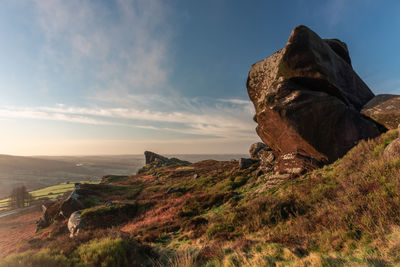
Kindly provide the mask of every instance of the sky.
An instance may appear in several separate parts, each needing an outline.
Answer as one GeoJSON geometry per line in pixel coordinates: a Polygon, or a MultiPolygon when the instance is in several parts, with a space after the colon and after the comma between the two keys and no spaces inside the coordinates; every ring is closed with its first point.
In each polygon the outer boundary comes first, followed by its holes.
{"type": "Polygon", "coordinates": [[[255,131],[256,124],[252,120],[254,108],[249,100],[245,86],[248,72],[252,64],[267,57],[284,46],[295,25],[307,25],[323,38],[337,38],[347,43],[354,68],[375,94],[387,93],[400,94],[400,1],[351,0],[297,0],[287,1],[251,0],[114,0],[0,0],[0,154],[27,155],[80,155],[139,154],[146,150],[167,154],[213,154],[246,153],[251,144],[260,140],[255,131]]]}

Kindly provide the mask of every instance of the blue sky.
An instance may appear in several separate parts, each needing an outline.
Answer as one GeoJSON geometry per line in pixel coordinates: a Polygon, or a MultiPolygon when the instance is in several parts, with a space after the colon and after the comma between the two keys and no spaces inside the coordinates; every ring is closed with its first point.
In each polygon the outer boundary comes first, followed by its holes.
{"type": "Polygon", "coordinates": [[[400,1],[344,0],[243,1],[215,0],[192,1],[186,0],[112,0],[5,0],[0,3],[0,93],[1,153],[23,155],[118,154],[137,154],[147,149],[162,153],[246,153],[249,145],[259,139],[254,130],[256,125],[252,120],[253,108],[248,99],[245,84],[250,65],[270,55],[284,46],[293,27],[300,24],[306,25],[325,38],[338,38],[348,44],[354,68],[376,94],[385,93],[400,94],[400,54],[397,50],[400,46],[400,1]]]}

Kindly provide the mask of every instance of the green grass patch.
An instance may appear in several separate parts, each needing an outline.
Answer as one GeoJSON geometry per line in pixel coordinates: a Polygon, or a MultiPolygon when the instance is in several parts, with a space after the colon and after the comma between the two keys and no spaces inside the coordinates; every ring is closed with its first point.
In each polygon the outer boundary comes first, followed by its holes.
{"type": "MultiPolygon", "coordinates": [[[[60,183],[60,184],[40,189],[31,191],[29,193],[36,199],[43,198],[47,198],[54,199],[63,195],[67,192],[72,191],[75,187],[74,183],[60,183]]],[[[0,211],[9,209],[9,206],[10,198],[0,199],[0,211]]],[[[83,181],[80,183],[97,184],[100,182],[94,182],[83,181]]],[[[87,201],[93,201],[90,203],[94,204],[95,202],[93,198],[87,201]]]]}
{"type": "Polygon", "coordinates": [[[23,253],[11,255],[0,261],[0,267],[34,267],[38,266],[45,267],[54,267],[52,266],[64,267],[71,266],[71,263],[69,259],[63,255],[57,252],[47,249],[43,250],[37,251],[27,251],[23,253]]]}

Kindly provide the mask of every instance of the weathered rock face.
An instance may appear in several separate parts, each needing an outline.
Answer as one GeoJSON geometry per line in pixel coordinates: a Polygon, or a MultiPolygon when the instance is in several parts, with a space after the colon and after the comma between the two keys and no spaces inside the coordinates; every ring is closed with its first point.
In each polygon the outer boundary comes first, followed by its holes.
{"type": "Polygon", "coordinates": [[[249,153],[251,157],[251,159],[243,159],[243,158],[239,160],[239,168],[241,169],[245,169],[251,166],[257,162],[259,166],[255,173],[255,176],[259,176],[263,174],[267,173],[273,170],[273,167],[275,163],[275,157],[274,153],[270,147],[261,142],[257,142],[257,143],[252,144],[249,149],[249,153]]]}
{"type": "Polygon", "coordinates": [[[260,166],[259,168],[265,173],[271,171],[275,163],[275,158],[274,154],[272,150],[268,150],[264,149],[265,150],[261,150],[258,155],[259,157],[260,162],[260,166]]]}
{"type": "Polygon", "coordinates": [[[246,169],[250,167],[258,162],[259,162],[259,160],[248,158],[240,158],[238,163],[239,167],[239,169],[244,170],[242,169],[246,169]]]}
{"type": "Polygon", "coordinates": [[[72,213],[76,211],[80,210],[84,208],[84,206],[80,200],[79,199],[79,195],[77,192],[78,189],[79,191],[79,187],[75,189],[66,200],[62,202],[60,209],[60,214],[65,217],[68,218],[69,218],[72,213]]]}
{"type": "Polygon", "coordinates": [[[43,204],[41,208],[42,210],[42,215],[36,223],[36,232],[37,232],[42,229],[47,227],[52,223],[51,218],[48,212],[48,205],[43,204]]]}
{"type": "Polygon", "coordinates": [[[82,220],[80,211],[74,211],[69,218],[68,223],[68,229],[70,233],[70,236],[71,238],[77,235],[82,227],[82,220]]]}
{"type": "Polygon", "coordinates": [[[263,150],[270,150],[265,144],[261,142],[256,142],[258,143],[255,143],[250,146],[249,153],[252,159],[259,159],[259,152],[263,150]]]}
{"type": "Polygon", "coordinates": [[[144,152],[145,156],[145,164],[158,163],[162,164],[167,162],[168,160],[169,159],[153,152],[147,151],[144,152]]]}
{"type": "Polygon", "coordinates": [[[376,96],[365,105],[362,110],[361,113],[369,117],[378,123],[384,126],[388,129],[396,129],[400,123],[400,95],[381,94],[376,96]]]}
{"type": "Polygon", "coordinates": [[[147,151],[144,151],[145,157],[146,166],[145,166],[138,170],[139,174],[154,168],[165,166],[186,166],[191,164],[190,162],[182,160],[175,158],[168,158],[160,155],[153,152],[147,151]]]}
{"type": "Polygon", "coordinates": [[[271,148],[278,159],[276,171],[281,173],[302,172],[333,161],[342,156],[361,139],[378,136],[381,132],[379,126],[369,119],[360,114],[361,108],[375,96],[364,82],[357,75],[352,68],[348,50],[346,44],[336,39],[323,40],[306,26],[298,26],[293,30],[285,47],[267,58],[254,64],[251,68],[248,76],[247,85],[248,94],[254,105],[256,112],[255,119],[258,124],[256,131],[265,144],[271,148]],[[285,155],[293,155],[289,161],[285,155]],[[303,168],[301,170],[292,168],[303,168]]]}

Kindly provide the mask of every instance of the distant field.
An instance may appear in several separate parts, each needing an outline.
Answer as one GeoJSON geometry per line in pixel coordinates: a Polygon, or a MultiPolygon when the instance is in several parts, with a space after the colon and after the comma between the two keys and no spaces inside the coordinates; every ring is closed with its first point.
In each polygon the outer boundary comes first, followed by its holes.
{"type": "MultiPolygon", "coordinates": [[[[60,184],[43,188],[41,189],[35,190],[30,192],[32,196],[36,199],[46,197],[53,199],[63,195],[65,193],[74,189],[74,183],[60,183],[60,184]]],[[[0,200],[0,211],[7,209],[8,202],[10,201],[10,198],[8,198],[0,200]]],[[[82,181],[82,183],[90,183],[94,184],[99,182],[98,181],[94,182],[82,181]]]]}

